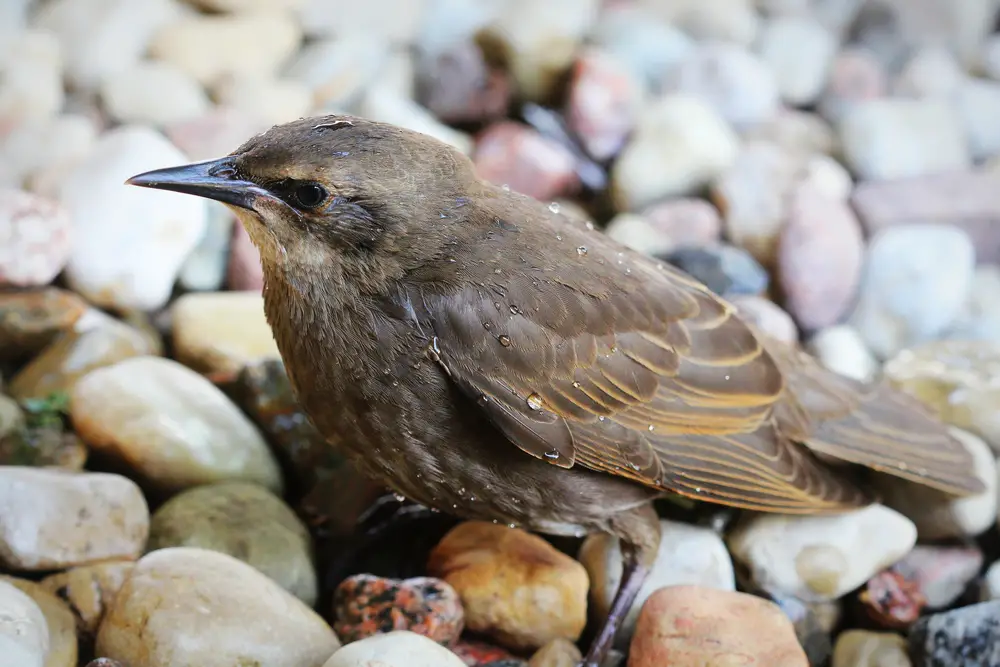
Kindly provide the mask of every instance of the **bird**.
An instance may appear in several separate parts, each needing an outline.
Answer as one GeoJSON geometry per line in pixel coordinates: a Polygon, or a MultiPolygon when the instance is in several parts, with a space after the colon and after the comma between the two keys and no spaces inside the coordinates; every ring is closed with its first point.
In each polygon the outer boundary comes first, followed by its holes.
{"type": "Polygon", "coordinates": [[[984,491],[970,454],[938,419],[914,399],[884,382],[864,383],[829,371],[801,348],[770,337],[739,316],[735,307],[687,273],[614,241],[590,222],[564,213],[558,207],[483,180],[466,154],[423,133],[349,114],[307,117],[269,128],[222,158],[143,172],[125,183],[208,198],[230,207],[258,249],[264,274],[263,307],[294,392],[312,423],[368,475],[415,503],[466,519],[499,522],[549,535],[578,537],[602,531],[621,540],[623,580],[584,658],[585,667],[599,666],[655,561],[661,531],[653,500],[673,495],[756,512],[825,515],[864,507],[878,500],[864,469],[899,477],[957,497],[984,491]]]}

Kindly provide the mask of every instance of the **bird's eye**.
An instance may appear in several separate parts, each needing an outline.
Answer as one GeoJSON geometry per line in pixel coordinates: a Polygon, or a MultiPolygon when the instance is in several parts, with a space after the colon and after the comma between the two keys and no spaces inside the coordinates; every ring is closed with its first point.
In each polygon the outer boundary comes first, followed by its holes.
{"type": "Polygon", "coordinates": [[[326,200],[328,195],[326,190],[320,185],[315,183],[305,183],[296,187],[294,191],[294,197],[298,205],[304,208],[314,208],[320,205],[326,200]]]}

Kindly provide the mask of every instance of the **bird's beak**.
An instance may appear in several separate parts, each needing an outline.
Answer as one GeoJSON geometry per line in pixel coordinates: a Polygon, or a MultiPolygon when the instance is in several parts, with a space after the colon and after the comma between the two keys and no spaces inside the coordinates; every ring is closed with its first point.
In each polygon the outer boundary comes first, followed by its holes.
{"type": "Polygon", "coordinates": [[[246,209],[253,210],[255,199],[269,194],[254,183],[239,179],[231,156],[220,159],[155,170],[139,174],[128,179],[125,184],[171,191],[199,196],[246,209]]]}

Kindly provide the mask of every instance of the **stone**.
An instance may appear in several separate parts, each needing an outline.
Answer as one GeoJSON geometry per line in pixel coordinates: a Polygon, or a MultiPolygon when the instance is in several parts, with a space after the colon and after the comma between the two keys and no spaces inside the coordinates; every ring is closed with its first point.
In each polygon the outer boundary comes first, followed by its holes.
{"type": "Polygon", "coordinates": [[[542,101],[551,95],[559,77],[569,69],[577,53],[577,48],[596,20],[600,3],[596,0],[551,0],[542,4],[526,0],[510,0],[497,19],[489,24],[477,37],[487,54],[487,58],[494,57],[505,61],[514,81],[519,97],[532,101],[542,101]]]}
{"type": "Polygon", "coordinates": [[[762,59],[774,73],[778,91],[786,104],[793,106],[807,106],[813,104],[822,92],[838,49],[838,39],[816,19],[806,16],[785,16],[772,18],[763,23],[758,39],[758,49],[762,59]]]}
{"type": "Polygon", "coordinates": [[[997,600],[1000,599],[1000,561],[994,561],[986,570],[982,578],[980,595],[981,601],[997,600]]]}
{"type": "Polygon", "coordinates": [[[752,2],[748,0],[673,0],[667,4],[660,0],[639,0],[636,4],[649,10],[660,20],[676,26],[699,41],[710,41],[715,40],[749,46],[757,36],[759,28],[759,19],[752,2]]]}
{"type": "Polygon", "coordinates": [[[93,638],[105,613],[134,567],[134,561],[107,561],[74,567],[63,572],[51,575],[40,582],[40,586],[66,603],[76,619],[76,625],[89,640],[93,638]]]}
{"type": "Polygon", "coordinates": [[[777,113],[780,103],[779,92],[774,74],[758,56],[738,45],[722,42],[708,42],[697,47],[674,69],[671,76],[665,79],[664,87],[673,92],[695,96],[707,103],[724,119],[739,131],[762,124],[772,119],[777,113]]]}
{"type": "Polygon", "coordinates": [[[245,415],[217,388],[206,378],[174,361],[155,357],[136,357],[90,372],[73,387],[70,397],[70,415],[77,433],[92,448],[124,461],[140,476],[156,487],[173,490],[225,480],[244,480],[258,483],[275,492],[281,492],[283,485],[279,468],[259,431],[245,415]]]}
{"type": "Polygon", "coordinates": [[[959,667],[977,667],[1000,663],[1000,601],[988,601],[925,617],[916,622],[911,629],[908,637],[910,652],[916,665],[959,667]]]}
{"type": "Polygon", "coordinates": [[[798,155],[832,154],[839,150],[839,141],[832,127],[818,114],[791,108],[782,108],[771,121],[743,132],[743,137],[748,141],[761,141],[773,143],[790,153],[798,155]]]}
{"type": "Polygon", "coordinates": [[[359,100],[363,92],[373,80],[386,61],[388,50],[387,44],[364,33],[346,34],[340,39],[317,40],[306,45],[297,53],[285,69],[284,76],[305,85],[311,91],[313,106],[321,109],[348,106],[359,100]]]}
{"type": "Polygon", "coordinates": [[[266,130],[270,126],[253,113],[230,107],[218,106],[199,118],[170,124],[164,131],[171,141],[192,161],[213,159],[230,153],[245,142],[247,138],[266,130]]]}
{"type": "Polygon", "coordinates": [[[980,58],[978,65],[978,70],[988,77],[994,80],[1000,80],[1000,36],[994,34],[987,37],[981,45],[980,58]]]}
{"type": "Polygon", "coordinates": [[[113,364],[127,358],[159,352],[152,341],[140,331],[95,309],[88,309],[71,327],[60,334],[12,379],[9,388],[12,395],[20,399],[45,398],[57,393],[66,393],[71,391],[76,382],[92,370],[113,364]]]}
{"type": "Polygon", "coordinates": [[[72,292],[55,287],[36,289],[0,292],[0,359],[21,359],[34,356],[54,340],[60,333],[69,329],[82,317],[88,307],[85,301],[72,292]]]}
{"type": "Polygon", "coordinates": [[[0,578],[0,644],[3,667],[44,667],[46,663],[46,656],[50,649],[50,638],[46,619],[42,611],[32,598],[13,585],[0,578]]]}
{"type": "Polygon", "coordinates": [[[579,187],[579,180],[575,170],[576,159],[568,149],[530,127],[513,121],[502,121],[489,126],[478,135],[472,158],[477,172],[480,177],[497,185],[507,185],[512,190],[544,201],[576,191],[579,187]]]}
{"type": "Polygon", "coordinates": [[[843,324],[839,324],[821,329],[813,334],[806,343],[806,350],[818,359],[824,368],[863,382],[871,382],[876,376],[880,369],[879,363],[868,348],[860,333],[853,327],[843,324]]]}
{"type": "Polygon", "coordinates": [[[506,72],[487,63],[480,48],[471,41],[462,41],[450,49],[422,54],[419,62],[418,83],[418,97],[420,102],[441,120],[450,123],[489,121],[503,118],[509,106],[512,90],[510,79],[506,72]]]}
{"type": "Polygon", "coordinates": [[[350,0],[306,0],[299,5],[297,16],[308,36],[344,38],[353,34],[386,41],[400,46],[412,43],[428,4],[427,0],[375,0],[364,3],[357,3],[350,0]]]}
{"type": "Polygon", "coordinates": [[[970,292],[975,261],[973,244],[965,232],[955,226],[934,224],[910,224],[897,226],[878,232],[868,245],[858,297],[849,320],[858,330],[877,357],[888,359],[904,348],[932,339],[947,330],[960,314],[970,292]]]}
{"type": "Polygon", "coordinates": [[[125,0],[55,0],[44,4],[35,16],[34,26],[51,31],[59,40],[68,82],[77,89],[95,90],[108,76],[126,69],[138,61],[146,51],[155,33],[180,14],[178,6],[173,0],[153,0],[139,4],[125,0]]]}
{"type": "Polygon", "coordinates": [[[921,48],[911,56],[893,81],[893,93],[898,96],[913,97],[933,97],[946,98],[958,93],[967,77],[954,53],[945,47],[931,47],[921,48]]]}
{"type": "Polygon", "coordinates": [[[831,634],[840,627],[843,614],[839,601],[832,601],[807,603],[792,596],[776,593],[769,593],[762,591],[754,591],[758,595],[776,604],[792,623],[796,635],[811,665],[823,665],[828,662],[833,648],[831,634]]]}
{"type": "Polygon", "coordinates": [[[527,667],[576,667],[582,660],[581,650],[574,644],[566,639],[558,638],[548,643],[533,654],[527,667]]]}
{"type": "Polygon", "coordinates": [[[1000,267],[993,265],[980,265],[975,268],[970,291],[961,312],[943,337],[947,339],[976,340],[996,340],[1000,333],[1000,267]]]}
{"type": "Polygon", "coordinates": [[[823,195],[840,202],[848,202],[855,184],[849,172],[836,160],[824,154],[815,154],[807,158],[802,168],[800,183],[808,185],[823,195]]]}
{"type": "Polygon", "coordinates": [[[886,72],[881,62],[869,51],[861,48],[847,47],[834,56],[827,77],[827,81],[818,103],[818,108],[823,117],[835,123],[840,122],[850,109],[857,104],[883,97],[887,94],[888,84],[886,72]]]}
{"type": "Polygon", "coordinates": [[[149,54],[152,58],[172,64],[207,87],[217,82],[226,75],[241,75],[271,76],[275,74],[298,49],[302,38],[301,28],[290,13],[279,10],[261,10],[250,13],[215,15],[189,15],[172,22],[158,31],[149,46],[149,54]]]}
{"type": "Polygon", "coordinates": [[[262,8],[273,8],[278,7],[282,8],[295,9],[302,7],[306,0],[188,0],[188,2],[208,12],[227,13],[235,13],[251,11],[256,11],[262,8]]]}
{"type": "Polygon", "coordinates": [[[731,304],[736,306],[738,315],[753,325],[760,331],[778,340],[791,344],[797,343],[799,339],[798,329],[792,317],[782,308],[766,297],[757,295],[737,294],[728,298],[731,304]]]}
{"type": "Polygon", "coordinates": [[[911,550],[916,542],[917,530],[913,523],[901,514],[879,504],[874,504],[862,509],[841,514],[808,516],[778,515],[759,515],[745,519],[728,535],[727,543],[733,558],[748,567],[753,581],[764,590],[789,594],[805,601],[834,600],[861,585],[877,572],[897,562],[911,550]]]}
{"type": "Polygon", "coordinates": [[[54,35],[44,30],[28,30],[12,38],[9,44],[0,44],[0,63],[0,137],[10,129],[30,121],[54,117],[62,107],[64,100],[62,81],[62,56],[59,43],[54,35]]]}
{"type": "Polygon", "coordinates": [[[53,281],[62,269],[70,255],[73,232],[70,219],[65,209],[57,203],[27,192],[9,189],[0,189],[0,287],[26,287],[43,286],[53,281]]]}
{"type": "Polygon", "coordinates": [[[154,551],[141,558],[115,598],[100,626],[96,641],[96,654],[112,658],[134,667],[171,667],[175,665],[198,665],[202,667],[231,667],[235,665],[267,665],[271,667],[300,667],[320,665],[341,646],[333,631],[318,614],[253,567],[225,554],[198,548],[176,547],[154,551]]]}
{"type": "Polygon", "coordinates": [[[702,248],[690,247],[681,247],[661,258],[703,283],[713,291],[727,299],[735,295],[758,295],[767,291],[769,278],[765,269],[748,253],[743,249],[724,244],[702,248]]]}
{"type": "Polygon", "coordinates": [[[964,127],[972,160],[984,160],[1000,153],[1000,130],[996,125],[995,120],[1000,111],[1000,83],[988,80],[974,78],[962,82],[956,93],[956,105],[964,127]]]}
{"type": "Polygon", "coordinates": [[[310,115],[314,107],[314,100],[312,92],[304,83],[290,79],[279,79],[265,78],[246,73],[222,77],[213,88],[213,97],[222,105],[234,108],[260,119],[265,124],[280,124],[293,121],[310,115]]]}
{"type": "Polygon", "coordinates": [[[445,646],[452,646],[458,639],[463,627],[464,617],[462,605],[457,592],[444,581],[428,577],[420,577],[404,580],[391,579],[367,574],[360,574],[349,577],[339,584],[333,595],[333,605],[336,621],[333,627],[338,637],[347,644],[373,635],[405,630],[419,634],[445,646]]]}
{"type": "Polygon", "coordinates": [[[643,92],[640,81],[627,66],[610,53],[589,49],[579,55],[573,68],[568,96],[566,116],[569,127],[576,135],[589,155],[597,161],[607,161],[619,152],[636,122],[643,99],[643,92]]]}
{"type": "Polygon", "coordinates": [[[852,205],[864,226],[868,236],[873,236],[883,229],[904,224],[923,223],[937,223],[954,225],[962,229],[972,238],[978,263],[1000,263],[1000,244],[996,241],[1000,222],[1000,174],[983,171],[960,171],[951,173],[878,182],[860,182],[852,195],[852,205]]]}
{"type": "Polygon", "coordinates": [[[908,655],[906,640],[898,634],[874,632],[863,630],[847,630],[838,636],[834,649],[831,667],[913,667],[908,655]]]}
{"type": "Polygon", "coordinates": [[[151,61],[141,61],[104,79],[100,92],[104,107],[113,118],[124,123],[148,123],[154,125],[165,125],[198,117],[208,111],[210,103],[207,95],[199,83],[178,67],[167,62],[151,61]]]}
{"type": "MultiPolygon", "coordinates": [[[[478,667],[485,667],[491,665],[502,667],[525,667],[522,661],[505,649],[483,641],[461,639],[449,648],[467,665],[478,667]]],[[[568,641],[566,640],[552,640],[556,641],[568,641]]]]}
{"type": "Polygon", "coordinates": [[[49,118],[32,118],[13,127],[0,140],[0,182],[15,187],[26,187],[35,191],[34,182],[39,175],[46,171],[58,171],[65,169],[66,165],[83,158],[90,150],[97,137],[97,126],[90,118],[76,114],[65,114],[49,118]]]}
{"type": "Polygon", "coordinates": [[[918,545],[892,568],[917,584],[926,601],[927,608],[931,610],[948,608],[964,593],[968,585],[979,573],[983,564],[983,552],[977,547],[957,547],[918,545]]]}
{"type": "Polygon", "coordinates": [[[263,269],[260,258],[259,251],[244,228],[242,224],[234,224],[226,276],[226,285],[230,290],[241,291],[251,291],[262,294],[263,286],[263,269]]]}
{"type": "MultiPolygon", "coordinates": [[[[622,623],[617,642],[620,648],[625,648],[634,631],[641,610],[646,600],[658,590],[669,586],[693,585],[722,590],[735,590],[735,581],[732,562],[721,537],[711,529],[674,521],[660,519],[661,539],[652,569],[622,623]]],[[[607,617],[614,597],[620,587],[623,567],[620,543],[618,539],[604,533],[593,533],[583,542],[577,557],[586,569],[590,580],[590,612],[593,618],[602,620],[607,617]]]]}
{"type": "Polygon", "coordinates": [[[185,260],[178,276],[179,285],[186,290],[212,292],[222,289],[225,280],[233,228],[238,223],[233,213],[224,205],[217,202],[210,202],[205,231],[198,244],[185,260]]]}
{"type": "Polygon", "coordinates": [[[374,85],[364,96],[358,107],[358,115],[375,121],[388,123],[431,136],[452,146],[464,154],[471,154],[473,149],[473,140],[466,134],[441,123],[427,110],[411,99],[402,96],[384,85],[374,85]]]}
{"type": "Polygon", "coordinates": [[[57,470],[10,466],[0,468],[0,563],[11,570],[36,571],[59,569],[111,558],[137,558],[144,547],[149,527],[148,507],[136,483],[119,475],[87,472],[81,473],[57,470]]]}
{"type": "MultiPolygon", "coordinates": [[[[879,476],[876,486],[883,496],[885,503],[911,519],[916,525],[921,540],[977,536],[989,529],[996,522],[998,490],[997,466],[994,452],[979,438],[961,429],[950,428],[952,435],[967,448],[972,456],[975,474],[984,484],[986,488],[982,493],[961,497],[957,497],[897,477],[879,476]]],[[[892,378],[891,372],[886,376],[892,378]]]]}
{"type": "Polygon", "coordinates": [[[38,607],[44,617],[49,637],[49,647],[45,657],[44,667],[78,667],[78,641],[75,617],[65,603],[36,582],[0,575],[0,581],[12,585],[31,598],[38,607]]]}
{"type": "Polygon", "coordinates": [[[271,329],[264,315],[262,296],[255,292],[222,292],[190,293],[180,297],[172,303],[170,310],[173,327],[173,339],[175,358],[189,367],[202,373],[236,373],[247,364],[280,357],[271,329]]]}
{"type": "Polygon", "coordinates": [[[24,427],[26,418],[24,412],[19,405],[17,401],[0,393],[0,443],[10,434],[24,427]]]}
{"type": "Polygon", "coordinates": [[[65,271],[68,284],[98,306],[152,310],[166,304],[183,261],[193,249],[204,232],[207,214],[206,202],[190,197],[179,197],[172,193],[122,185],[127,178],[147,170],[187,162],[187,158],[161,135],[146,127],[124,125],[104,134],[88,157],[72,168],[60,185],[58,197],[68,210],[75,226],[73,248],[65,271]]]}
{"type": "Polygon", "coordinates": [[[732,166],[737,159],[739,144],[735,132],[713,108],[698,97],[677,94],[665,96],[652,104],[642,113],[632,138],[620,154],[612,169],[612,195],[618,210],[638,210],[668,198],[692,194],[705,186],[732,166]]]}
{"type": "Polygon", "coordinates": [[[29,399],[24,401],[24,409],[13,399],[0,395],[0,466],[24,466],[42,468],[56,468],[75,471],[82,470],[88,457],[88,451],[74,434],[66,431],[64,417],[66,394],[56,394],[46,399],[29,399]]]}
{"type": "Polygon", "coordinates": [[[348,644],[333,654],[323,667],[401,667],[465,667],[466,663],[453,653],[440,645],[421,635],[406,631],[396,631],[384,634],[379,634],[348,644]]]}
{"type": "Polygon", "coordinates": [[[582,565],[557,550],[544,540],[519,529],[478,521],[466,521],[453,528],[430,553],[427,569],[429,575],[443,579],[459,593],[465,610],[465,623],[468,630],[494,639],[506,647],[518,650],[537,649],[559,636],[576,642],[586,623],[587,572],[582,565]]]}
{"type": "Polygon", "coordinates": [[[926,175],[968,168],[972,162],[961,119],[955,110],[945,102],[931,99],[915,100],[896,98],[882,98],[858,102],[845,114],[838,127],[846,163],[861,180],[893,179],[926,175]]]}
{"type": "Polygon", "coordinates": [[[673,241],[678,246],[686,246],[703,247],[712,245],[720,241],[722,230],[722,221],[718,210],[710,203],[704,200],[695,198],[677,198],[652,205],[642,211],[642,215],[651,225],[673,241]]]}
{"type": "Polygon", "coordinates": [[[774,603],[753,595],[689,585],[665,587],[654,593],[643,606],[631,644],[628,667],[657,667],[664,664],[673,667],[698,667],[711,664],[758,664],[770,667],[808,667],[808,660],[796,637],[791,622],[774,603]]]}
{"type": "Polygon", "coordinates": [[[828,197],[814,187],[800,186],[794,190],[789,206],[788,217],[780,233],[777,256],[778,278],[784,299],[783,304],[803,329],[814,330],[838,323],[852,306],[860,281],[865,247],[860,224],[847,202],[828,197]]]}
{"type": "Polygon", "coordinates": [[[633,213],[624,212],[618,214],[610,220],[604,230],[605,234],[614,240],[635,250],[649,255],[666,254],[675,249],[676,245],[673,239],[658,229],[643,216],[633,213]]]}

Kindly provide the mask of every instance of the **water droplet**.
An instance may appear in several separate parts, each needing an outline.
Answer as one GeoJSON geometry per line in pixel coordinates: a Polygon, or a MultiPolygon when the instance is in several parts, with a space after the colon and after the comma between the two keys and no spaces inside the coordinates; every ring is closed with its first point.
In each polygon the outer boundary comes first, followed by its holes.
{"type": "Polygon", "coordinates": [[[554,213],[558,214],[560,211],[560,206],[558,202],[551,202],[548,207],[551,212],[554,213]]]}
{"type": "Polygon", "coordinates": [[[656,267],[658,270],[662,270],[663,269],[663,265],[662,263],[658,263],[657,262],[656,267]]]}
{"type": "Polygon", "coordinates": [[[497,524],[499,523],[498,520],[495,519],[493,520],[492,521],[493,524],[497,524]]]}
{"type": "Polygon", "coordinates": [[[588,251],[587,247],[583,246],[578,246],[577,251],[578,255],[583,256],[587,255],[588,251]]]}
{"type": "Polygon", "coordinates": [[[450,258],[447,260],[451,263],[456,263],[456,259],[452,258],[450,258]]]}
{"type": "Polygon", "coordinates": [[[457,509],[458,508],[457,504],[453,504],[453,509],[457,509]]]}
{"type": "Polygon", "coordinates": [[[492,329],[491,328],[492,326],[490,322],[483,322],[484,329],[488,331],[492,329]]]}
{"type": "Polygon", "coordinates": [[[626,275],[631,274],[631,270],[630,268],[626,268],[625,271],[626,275]]]}
{"type": "Polygon", "coordinates": [[[501,187],[505,192],[509,192],[511,189],[509,185],[509,184],[504,183],[501,187]]]}
{"type": "Polygon", "coordinates": [[[507,347],[511,346],[511,340],[509,336],[505,335],[501,335],[498,337],[498,341],[502,346],[507,347]]]}
{"type": "Polygon", "coordinates": [[[700,487],[695,487],[694,489],[695,493],[702,493],[702,488],[700,487]]]}
{"type": "Polygon", "coordinates": [[[730,380],[730,375],[726,375],[725,378],[726,381],[730,380]]]}
{"type": "Polygon", "coordinates": [[[471,502],[475,502],[476,500],[476,496],[472,495],[470,495],[469,500],[471,502]]]}
{"type": "Polygon", "coordinates": [[[494,273],[498,275],[502,273],[502,270],[499,268],[495,268],[494,271],[494,273]]]}
{"type": "Polygon", "coordinates": [[[563,240],[561,235],[557,233],[556,238],[559,241],[563,240]]]}
{"type": "Polygon", "coordinates": [[[514,523],[509,523],[508,526],[508,528],[513,529],[517,528],[517,525],[514,523]]]}
{"type": "Polygon", "coordinates": [[[618,352],[618,348],[617,345],[612,345],[609,350],[611,354],[614,354],[618,352]]]}
{"type": "Polygon", "coordinates": [[[628,466],[634,471],[638,471],[641,469],[639,465],[636,464],[631,461],[628,461],[628,466]]]}
{"type": "Polygon", "coordinates": [[[649,424],[648,427],[648,431],[653,432],[655,428],[656,427],[652,424],[649,424]]]}
{"type": "Polygon", "coordinates": [[[606,420],[605,416],[602,415],[598,417],[598,419],[600,422],[604,422],[606,420]]]}
{"type": "Polygon", "coordinates": [[[585,225],[587,229],[592,231],[595,227],[593,223],[590,221],[586,221],[585,225]]]}
{"type": "Polygon", "coordinates": [[[396,501],[401,503],[406,501],[406,497],[401,494],[395,492],[394,497],[396,501]]]}
{"type": "Polygon", "coordinates": [[[581,386],[581,384],[579,382],[575,381],[571,385],[575,388],[580,388],[581,386]]]}
{"type": "Polygon", "coordinates": [[[552,450],[553,451],[548,451],[544,453],[545,458],[552,460],[557,460],[561,457],[558,451],[552,450]]]}
{"type": "Polygon", "coordinates": [[[526,399],[528,407],[532,410],[540,410],[543,405],[543,400],[541,396],[536,393],[530,393],[526,399]]]}

